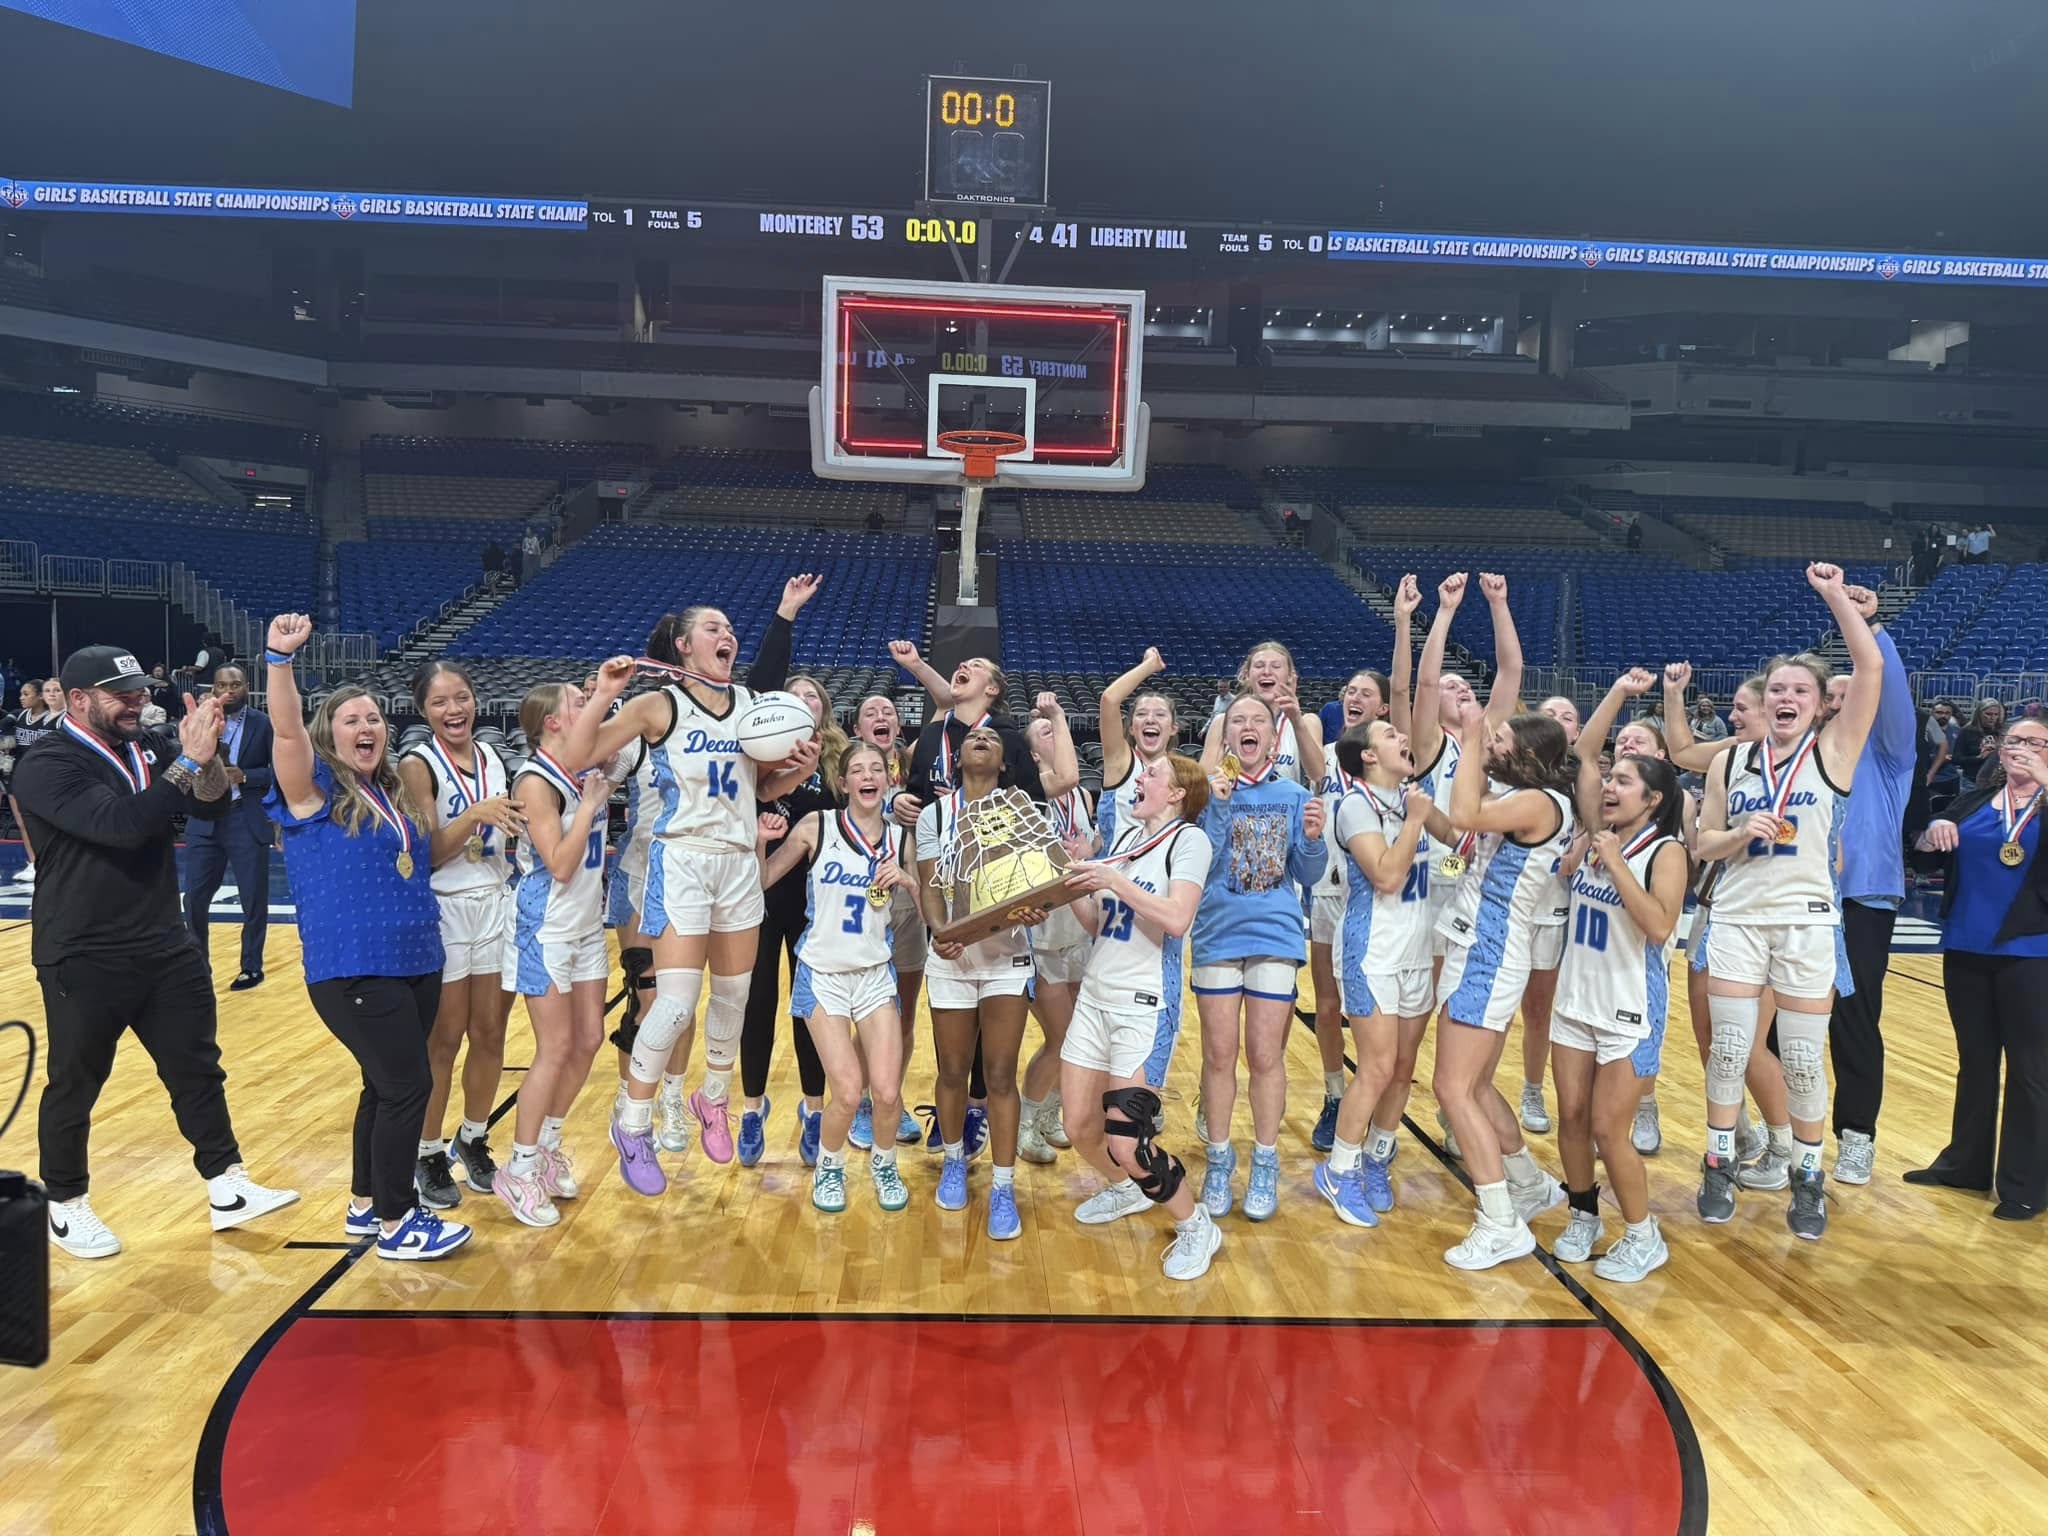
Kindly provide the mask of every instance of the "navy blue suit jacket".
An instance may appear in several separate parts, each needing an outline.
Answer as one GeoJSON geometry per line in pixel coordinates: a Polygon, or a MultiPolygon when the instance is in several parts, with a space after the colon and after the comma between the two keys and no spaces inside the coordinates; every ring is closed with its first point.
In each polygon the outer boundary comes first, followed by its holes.
{"type": "MultiPolygon", "coordinates": [[[[242,733],[238,748],[228,760],[243,771],[246,781],[239,786],[239,798],[233,801],[229,815],[262,844],[269,845],[274,839],[262,802],[273,784],[272,758],[274,742],[274,729],[266,714],[246,705],[241,712],[242,733]]],[[[214,835],[211,830],[200,832],[201,822],[188,825],[187,836],[189,841],[196,835],[202,839],[214,835]]],[[[225,736],[222,745],[223,755],[227,752],[225,736]]]]}

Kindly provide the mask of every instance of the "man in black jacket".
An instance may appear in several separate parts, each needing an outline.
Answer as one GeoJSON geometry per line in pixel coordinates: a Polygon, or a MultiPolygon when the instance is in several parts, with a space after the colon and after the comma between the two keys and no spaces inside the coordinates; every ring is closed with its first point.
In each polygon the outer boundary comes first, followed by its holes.
{"type": "Polygon", "coordinates": [[[226,812],[228,780],[218,756],[222,713],[214,700],[187,706],[176,731],[144,732],[139,723],[148,678],[134,656],[116,647],[87,647],[65,660],[60,676],[68,708],[56,731],[22,764],[13,787],[40,856],[31,951],[44,998],[48,1039],[47,1081],[39,1112],[41,1172],[48,1189],[51,1240],[74,1257],[103,1258],[120,1252],[120,1243],[89,1207],[87,1150],[92,1110],[111,1070],[118,1040],[131,1027],[152,1057],[207,1188],[213,1230],[232,1227],[297,1200],[297,1192],[260,1187],[243,1169],[226,1102],[210,977],[180,914],[173,843],[177,816],[216,819],[226,812]]]}
{"type": "Polygon", "coordinates": [[[212,697],[219,703],[223,722],[219,753],[229,785],[229,806],[220,819],[194,818],[188,826],[186,914],[202,959],[210,963],[208,933],[209,908],[227,869],[232,867],[243,914],[240,971],[229,990],[248,990],[263,982],[271,851],[275,835],[262,803],[271,785],[272,726],[266,714],[248,708],[248,684],[242,668],[227,663],[215,671],[212,697]]]}

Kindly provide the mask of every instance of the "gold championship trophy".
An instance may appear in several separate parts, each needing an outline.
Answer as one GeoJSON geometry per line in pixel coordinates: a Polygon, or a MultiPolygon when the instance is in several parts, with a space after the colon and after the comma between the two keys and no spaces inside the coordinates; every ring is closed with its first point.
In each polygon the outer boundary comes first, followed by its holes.
{"type": "Polygon", "coordinates": [[[1066,905],[1076,897],[1063,882],[1072,861],[1043,811],[1018,788],[1008,786],[966,805],[934,868],[933,883],[940,892],[949,919],[932,933],[940,942],[970,944],[1022,924],[1027,913],[1066,905]]]}

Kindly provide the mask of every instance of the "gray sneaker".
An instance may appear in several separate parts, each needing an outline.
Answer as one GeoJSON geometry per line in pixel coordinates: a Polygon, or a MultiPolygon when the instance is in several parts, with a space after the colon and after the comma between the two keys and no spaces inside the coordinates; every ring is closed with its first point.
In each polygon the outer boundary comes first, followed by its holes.
{"type": "Polygon", "coordinates": [[[1562,1262],[1583,1263],[1591,1257],[1592,1248],[1602,1234],[1601,1218],[1592,1213],[1574,1210],[1566,1228],[1553,1245],[1552,1255],[1562,1262]]]}
{"type": "Polygon", "coordinates": [[[1789,1157],[1775,1148],[1769,1146],[1756,1161],[1741,1165],[1734,1176],[1742,1188],[1757,1191],[1778,1191],[1789,1187],[1791,1166],[1789,1157]]]}
{"type": "Polygon", "coordinates": [[[1596,1261],[1593,1273],[1600,1278],[1623,1283],[1639,1281],[1668,1261],[1669,1252],[1655,1218],[1651,1217],[1647,1236],[1626,1229],[1621,1239],[1596,1261]]]}
{"type": "Polygon", "coordinates": [[[1543,1086],[1539,1083],[1530,1083],[1525,1081],[1522,1087],[1519,1114],[1520,1122],[1524,1130],[1533,1134],[1548,1134],[1551,1129],[1551,1121],[1547,1111],[1543,1086]]]}
{"type": "Polygon", "coordinates": [[[1833,1176],[1838,1183],[1857,1185],[1868,1184],[1872,1176],[1874,1160],[1874,1136],[1853,1130],[1844,1130],[1839,1137],[1838,1153],[1833,1176]]]}
{"type": "Polygon", "coordinates": [[[1697,1212],[1702,1220],[1712,1225],[1731,1221],[1735,1208],[1736,1177],[1728,1165],[1717,1163],[1710,1158],[1703,1158],[1701,1186],[1696,1199],[1697,1212]]]}
{"type": "Polygon", "coordinates": [[[1631,1139],[1633,1147],[1641,1156],[1655,1155],[1661,1148],[1661,1130],[1658,1104],[1653,1096],[1639,1102],[1632,1124],[1631,1139]]]}
{"type": "Polygon", "coordinates": [[[1827,1224],[1825,1197],[1825,1175],[1817,1169],[1800,1175],[1792,1181],[1792,1199],[1787,1211],[1787,1226],[1796,1237],[1816,1242],[1824,1235],[1827,1224]]]}
{"type": "Polygon", "coordinates": [[[1277,1211],[1279,1168],[1277,1152],[1269,1153],[1255,1147],[1243,1210],[1249,1220],[1262,1221],[1270,1219],[1277,1211]]]}
{"type": "Polygon", "coordinates": [[[1736,1160],[1739,1165],[1753,1162],[1764,1156],[1769,1146],[1768,1134],[1765,1128],[1749,1120],[1745,1114],[1737,1126],[1736,1160]]]}
{"type": "Polygon", "coordinates": [[[450,1159],[446,1152],[438,1151],[427,1156],[419,1157],[416,1163],[415,1184],[420,1204],[431,1210],[445,1210],[459,1206],[462,1195],[454,1180],[450,1159]]]}

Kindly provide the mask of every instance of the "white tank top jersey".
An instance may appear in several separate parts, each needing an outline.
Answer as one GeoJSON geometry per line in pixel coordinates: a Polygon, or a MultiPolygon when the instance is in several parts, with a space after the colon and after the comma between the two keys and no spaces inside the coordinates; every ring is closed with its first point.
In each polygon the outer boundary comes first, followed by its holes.
{"type": "MultiPolygon", "coordinates": [[[[1170,939],[1107,891],[1082,899],[1099,901],[1103,918],[1089,954],[1079,994],[1111,1010],[1175,1006],[1181,997],[1185,940],[1170,939]]],[[[1209,837],[1191,823],[1179,822],[1149,835],[1141,824],[1128,825],[1105,857],[1125,859],[1117,867],[1143,890],[1164,896],[1174,881],[1206,886],[1213,850],[1209,837]]]]}
{"type": "Polygon", "coordinates": [[[1307,782],[1298,735],[1293,721],[1282,717],[1277,723],[1278,737],[1274,759],[1280,775],[1306,787],[1307,782]]]}
{"type": "Polygon", "coordinates": [[[1350,840],[1364,832],[1378,833],[1390,847],[1402,835],[1406,805],[1397,798],[1391,802],[1365,781],[1356,781],[1340,799],[1332,822],[1344,854],[1341,861],[1352,869],[1340,939],[1341,965],[1376,975],[1427,967],[1430,963],[1432,920],[1429,895],[1433,871],[1428,853],[1420,845],[1401,889],[1390,893],[1378,891],[1350,854],[1350,840]]]}
{"type": "Polygon", "coordinates": [[[626,781],[626,810],[620,860],[622,866],[632,869],[644,868],[660,806],[660,791],[656,781],[654,749],[642,738],[630,744],[627,750],[633,762],[626,781]]]}
{"type": "MultiPolygon", "coordinates": [[[[1783,816],[1795,825],[1795,841],[1767,844],[1754,839],[1727,861],[1712,894],[1714,921],[1753,926],[1802,925],[1839,927],[1841,921],[1836,873],[1845,793],[1829,783],[1818,752],[1817,734],[1797,748],[1773,756],[1779,772],[1791,771],[1790,796],[1783,801],[1783,816]]],[[[1731,828],[1755,813],[1774,811],[1773,799],[1764,775],[1765,743],[1735,749],[1729,760],[1728,811],[1731,828]]]]}
{"type": "MultiPolygon", "coordinates": [[[[1009,974],[1020,956],[1028,956],[1030,940],[1023,929],[1008,929],[966,947],[959,958],[948,961],[934,951],[928,963],[957,975],[1009,974]]],[[[954,844],[961,798],[958,790],[934,800],[920,811],[916,829],[916,857],[921,861],[942,862],[954,844]]]]}
{"type": "MultiPolygon", "coordinates": [[[[1665,1021],[1669,995],[1669,941],[1651,944],[1622,903],[1610,875],[1588,857],[1571,880],[1569,927],[1555,1005],[1558,1014],[1594,1027],[1647,1036],[1665,1021]]],[[[1663,848],[1683,844],[1647,828],[1623,848],[1624,859],[1638,884],[1649,889],[1651,866],[1663,848]]]]}
{"type": "Polygon", "coordinates": [[[707,711],[678,683],[662,688],[676,712],[671,729],[651,747],[658,805],[653,827],[654,835],[683,847],[707,852],[752,854],[756,846],[756,765],[739,747],[734,724],[754,700],[745,687],[734,686],[729,707],[719,715],[707,711]]]}
{"type": "MultiPolygon", "coordinates": [[[[478,801],[508,794],[509,784],[504,760],[485,742],[474,742],[475,761],[482,774],[465,771],[440,743],[431,740],[408,749],[401,758],[421,762],[428,771],[439,824],[446,826],[478,801]]],[[[510,879],[505,836],[493,827],[479,828],[477,836],[481,841],[481,858],[470,859],[467,848],[431,872],[430,885],[437,897],[478,890],[502,889],[510,879]]]]}
{"type": "Polygon", "coordinates": [[[1537,793],[1547,796],[1561,814],[1557,831],[1536,845],[1523,845],[1498,832],[1480,835],[1471,865],[1442,915],[1439,928],[1450,942],[1469,945],[1484,931],[1558,926],[1565,921],[1569,909],[1559,910],[1554,896],[1559,872],[1573,835],[1575,820],[1569,799],[1559,791],[1510,789],[1495,798],[1537,793]]]}
{"type": "MultiPolygon", "coordinates": [[[[1365,788],[1363,780],[1349,780],[1335,764],[1334,753],[1330,753],[1330,770],[1324,778],[1320,797],[1325,811],[1326,827],[1335,827],[1339,807],[1348,790],[1355,786],[1365,788]]],[[[1329,857],[1327,871],[1314,889],[1317,896],[1342,896],[1349,890],[1352,861],[1347,857],[1329,857]]]]}
{"type": "MultiPolygon", "coordinates": [[[[1063,951],[1088,945],[1089,937],[1070,904],[1051,910],[1045,923],[1029,932],[1031,946],[1036,954],[1063,951]]],[[[1085,790],[1076,785],[1059,798],[1047,801],[1046,810],[1054,830],[1064,838],[1072,830],[1086,834],[1094,829],[1090,798],[1085,790]]]]}
{"type": "MultiPolygon", "coordinates": [[[[601,931],[606,834],[603,814],[595,816],[574,872],[566,882],[555,880],[529,843],[515,843],[508,855],[514,877],[514,943],[570,943],[601,931]]],[[[549,759],[538,754],[514,774],[514,784],[537,775],[561,799],[560,826],[565,834],[571,826],[581,800],[580,786],[549,759]]]]}
{"type": "Polygon", "coordinates": [[[797,957],[814,971],[831,974],[858,972],[889,962],[892,953],[889,903],[870,905],[867,893],[874,882],[881,856],[889,851],[891,829],[885,826],[871,854],[845,813],[820,811],[817,847],[808,869],[806,929],[797,943],[797,957]]]}
{"type": "MultiPolygon", "coordinates": [[[[1437,758],[1417,779],[1417,784],[1427,792],[1438,809],[1448,817],[1450,804],[1452,778],[1462,750],[1454,737],[1444,735],[1437,758]]],[[[1440,906],[1459,886],[1468,870],[1455,875],[1445,875],[1440,868],[1443,856],[1454,851],[1458,843],[1442,844],[1425,831],[1420,848],[1432,856],[1431,880],[1433,897],[1440,906]]]]}

